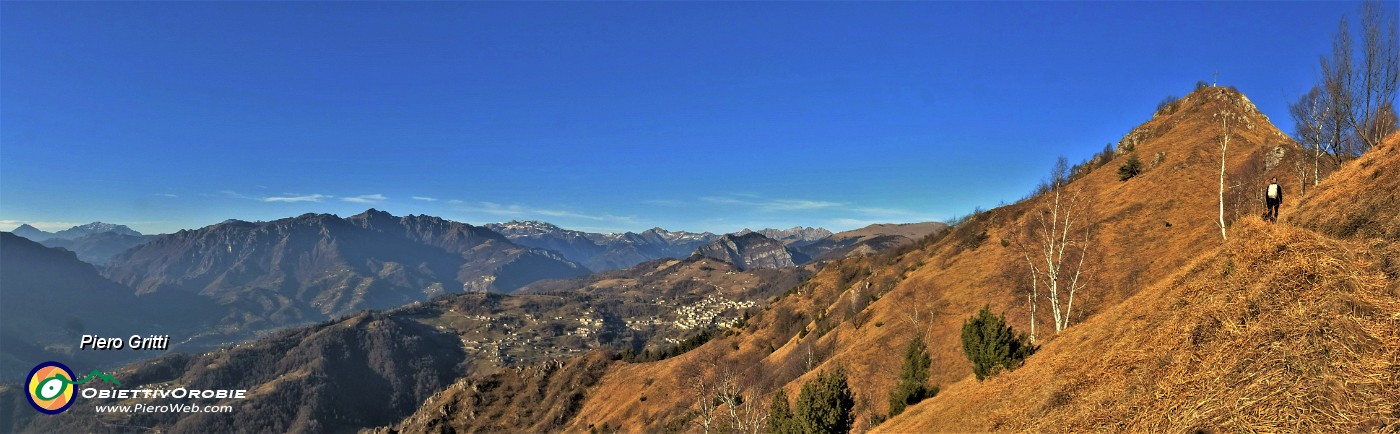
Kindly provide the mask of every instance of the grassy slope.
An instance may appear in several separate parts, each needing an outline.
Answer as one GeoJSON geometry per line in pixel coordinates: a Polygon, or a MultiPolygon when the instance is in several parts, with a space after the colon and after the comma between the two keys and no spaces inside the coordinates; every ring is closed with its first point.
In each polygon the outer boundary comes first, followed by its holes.
{"type": "MultiPolygon", "coordinates": [[[[857,395],[858,430],[869,415],[884,414],[886,397],[898,368],[898,356],[914,329],[908,315],[917,310],[933,358],[932,383],[946,385],[968,378],[971,368],[961,353],[959,334],[962,320],[989,302],[995,311],[1006,312],[1012,325],[1024,330],[1028,321],[1024,296],[1015,290],[1023,281],[1017,249],[1003,246],[1043,199],[1035,199],[986,212],[938,239],[892,258],[855,258],[829,266],[796,293],[775,304],[738,336],[717,340],[687,356],[651,364],[623,366],[605,376],[584,408],[572,427],[580,430],[590,424],[624,425],[627,429],[654,431],[684,418],[694,407],[688,383],[719,371],[713,367],[737,366],[753,392],[766,398],[772,387],[786,387],[791,397],[810,373],[805,360],[816,358],[816,368],[846,367],[857,395]],[[797,313],[810,331],[822,328],[811,320],[823,314],[837,322],[829,333],[797,339],[786,324],[797,313]],[[866,308],[856,301],[872,293],[884,295],[866,308]],[[603,399],[644,395],[665,399],[603,399]]],[[[1133,131],[1136,152],[1149,168],[1137,178],[1121,183],[1113,171],[1127,158],[1123,154],[1070,184],[1083,189],[1094,210],[1093,221],[1098,225],[1092,287],[1077,296],[1075,322],[1109,309],[1185,267],[1203,252],[1222,244],[1215,224],[1220,128],[1217,113],[1236,115],[1228,160],[1230,172],[1255,178],[1280,175],[1298,150],[1241,95],[1221,88],[1209,88],[1187,95],[1174,113],[1160,115],[1133,131]],[[1286,161],[1267,174],[1258,166],[1265,151],[1282,146],[1286,161]]],[[[1042,305],[1039,321],[1042,340],[1053,341],[1047,306],[1042,305]]],[[[1253,193],[1238,215],[1257,214],[1253,193]]]]}
{"type": "Polygon", "coordinates": [[[1400,170],[1400,134],[1394,134],[1369,153],[1343,167],[1284,213],[1286,225],[1267,225],[1253,218],[1235,227],[1232,243],[1206,253],[1193,268],[1070,331],[1020,370],[980,384],[968,379],[951,386],[944,394],[881,427],[889,432],[990,430],[1047,431],[1127,430],[1156,432],[1193,430],[1327,432],[1400,430],[1400,259],[1400,221],[1396,198],[1400,170]]]}
{"type": "Polygon", "coordinates": [[[1140,432],[1224,431],[1345,432],[1400,428],[1400,300],[1388,287],[1388,279],[1360,243],[1335,240],[1310,231],[1284,225],[1270,225],[1252,217],[1234,226],[1231,243],[1205,256],[1176,276],[1073,328],[1031,358],[1023,368],[979,383],[970,377],[953,384],[939,396],[880,426],[880,432],[957,432],[1003,430],[1045,432],[1127,431],[1140,432]]]}
{"type": "Polygon", "coordinates": [[[1362,237],[1400,240],[1400,132],[1390,136],[1378,146],[1358,159],[1347,163],[1299,202],[1295,210],[1281,210],[1287,222],[1310,228],[1335,237],[1362,237]]]}

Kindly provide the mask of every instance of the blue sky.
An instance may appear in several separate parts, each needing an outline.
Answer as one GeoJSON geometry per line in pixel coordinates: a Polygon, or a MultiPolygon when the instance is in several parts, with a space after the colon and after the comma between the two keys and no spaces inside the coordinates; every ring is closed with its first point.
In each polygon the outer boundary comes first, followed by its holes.
{"type": "Polygon", "coordinates": [[[1025,196],[1061,154],[1080,161],[1147,119],[1163,96],[1182,95],[1217,70],[1222,85],[1236,85],[1284,130],[1292,131],[1285,105],[1309,88],[1339,18],[1356,15],[1357,2],[971,3],[56,3],[0,3],[0,229],[32,221],[49,230],[97,220],[127,224],[147,234],[199,227],[228,219],[267,220],[316,211],[352,215],[372,206],[398,214],[430,214],[472,223],[532,218],[596,232],[652,228],[724,232],[750,227],[822,226],[841,231],[870,223],[939,220],[1025,196]]]}

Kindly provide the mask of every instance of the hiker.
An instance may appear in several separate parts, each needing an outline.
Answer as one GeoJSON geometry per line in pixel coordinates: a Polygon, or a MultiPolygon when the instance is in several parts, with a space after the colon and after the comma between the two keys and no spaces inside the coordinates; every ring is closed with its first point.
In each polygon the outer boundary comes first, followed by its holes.
{"type": "Polygon", "coordinates": [[[1265,197],[1267,209],[1265,215],[1267,220],[1273,222],[1277,221],[1279,208],[1283,200],[1283,193],[1282,188],[1277,182],[1277,178],[1273,177],[1266,190],[1266,197],[1265,197]]]}

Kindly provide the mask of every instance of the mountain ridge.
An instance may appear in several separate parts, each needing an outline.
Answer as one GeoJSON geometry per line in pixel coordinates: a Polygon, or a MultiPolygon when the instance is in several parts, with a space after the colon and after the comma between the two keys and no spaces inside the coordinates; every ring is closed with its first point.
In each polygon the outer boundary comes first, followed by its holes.
{"type": "Polygon", "coordinates": [[[628,268],[644,262],[664,258],[678,258],[687,256],[696,248],[719,237],[709,232],[695,233],[684,231],[670,231],[657,226],[639,233],[632,232],[601,234],[565,229],[547,222],[537,221],[512,221],[500,223],[491,223],[482,226],[502,234],[513,242],[530,247],[552,250],[595,271],[604,271],[628,268]]]}
{"type": "Polygon", "coordinates": [[[793,228],[783,229],[766,228],[755,231],[748,228],[744,228],[735,235],[744,235],[748,233],[755,232],[763,234],[767,238],[779,241],[789,245],[811,243],[832,236],[832,232],[824,228],[794,226],[793,228]]]}
{"type": "Polygon", "coordinates": [[[114,233],[129,236],[140,237],[142,234],[124,225],[100,222],[77,225],[53,233],[37,229],[33,226],[26,223],[22,224],[10,232],[14,234],[38,242],[42,242],[51,239],[73,240],[84,236],[103,233],[114,233]]]}
{"type": "Polygon", "coordinates": [[[215,301],[227,310],[220,323],[233,334],[258,329],[316,321],[364,309],[390,308],[448,293],[467,291],[511,291],[537,279],[570,277],[584,274],[587,270],[548,251],[521,247],[486,229],[429,216],[398,217],[372,209],[350,217],[309,213],[268,222],[250,222],[231,220],[202,228],[166,235],[116,255],[103,269],[103,275],[142,294],[173,292],[196,294],[215,301]]]}
{"type": "Polygon", "coordinates": [[[54,233],[47,232],[36,228],[26,223],[15,228],[10,232],[16,235],[36,242],[46,240],[54,237],[54,233]]]}

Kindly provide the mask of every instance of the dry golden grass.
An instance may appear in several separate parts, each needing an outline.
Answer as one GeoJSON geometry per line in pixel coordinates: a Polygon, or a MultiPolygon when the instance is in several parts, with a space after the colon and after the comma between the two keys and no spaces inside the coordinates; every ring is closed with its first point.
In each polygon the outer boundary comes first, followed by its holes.
{"type": "Polygon", "coordinates": [[[1294,212],[1284,212],[1285,221],[1314,229],[1326,234],[1338,237],[1369,237],[1400,240],[1400,132],[1391,135],[1379,145],[1356,160],[1345,163],[1342,168],[1326,179],[1298,204],[1294,212]]]}
{"type": "Polygon", "coordinates": [[[1388,288],[1388,278],[1358,251],[1367,248],[1365,243],[1334,240],[1310,231],[1249,218],[1234,227],[1234,239],[1221,250],[1209,254],[1173,278],[1072,329],[1030,359],[1024,368],[979,383],[969,378],[878,428],[882,432],[959,432],[982,431],[1063,432],[1392,432],[1400,428],[1400,298],[1388,288]]]}
{"type": "MultiPolygon", "coordinates": [[[[633,432],[655,432],[684,419],[695,407],[685,385],[689,378],[715,372],[706,366],[733,365],[746,367],[744,374],[764,400],[774,387],[784,387],[792,397],[811,372],[792,372],[814,347],[820,357],[813,370],[845,367],[856,395],[856,431],[869,430],[868,419],[886,412],[886,398],[898,373],[899,355],[914,333],[923,333],[932,358],[931,384],[946,386],[943,394],[880,427],[897,431],[1014,429],[1060,431],[1103,430],[1187,426],[1122,418],[1126,414],[1147,418],[1168,414],[1211,414],[1218,409],[1249,406],[1249,402],[1201,401],[1188,410],[1148,407],[1159,394],[1183,394],[1192,370],[1164,371],[1190,365],[1176,342],[1144,331],[1147,317],[1172,313],[1169,308],[1142,312],[1143,319],[1120,321],[1125,308],[1173,298],[1165,282],[1179,281],[1203,261],[1202,256],[1223,246],[1216,223],[1221,113],[1234,118],[1227,164],[1232,180],[1244,183],[1246,201],[1230,217],[1257,215],[1263,205],[1254,201],[1268,176],[1284,178],[1301,152],[1242,95],[1222,88],[1205,88],[1183,98],[1173,113],[1160,115],[1132,131],[1127,140],[1147,167],[1139,177],[1120,183],[1115,170],[1128,156],[1123,153],[1103,166],[1077,177],[1070,185],[1085,192],[1096,228],[1089,288],[1076,296],[1073,325],[1065,335],[1055,337],[1045,302],[1037,319],[1045,353],[1034,357],[1024,370],[980,384],[969,383],[971,369],[961,350],[960,331],[963,320],[987,303],[1021,331],[1029,322],[1024,292],[1024,260],[1009,240],[1044,201],[1043,197],[992,210],[948,231],[942,238],[888,261],[865,258],[848,259],[822,270],[800,292],[775,303],[738,336],[716,339],[693,354],[646,365],[617,367],[594,388],[572,430],[603,422],[633,432]],[[1119,379],[1182,376],[1181,384],[1169,389],[1148,388],[1125,390],[1088,387],[1112,371],[1119,379]],[[808,329],[818,328],[813,319],[823,314],[837,319],[834,329],[819,337],[800,338],[780,332],[782,313],[802,313],[808,329]],[[1069,348],[1088,355],[1118,353],[1135,355],[1118,368],[1091,357],[1073,365],[1046,362],[1069,348]],[[1065,425],[1026,425],[1025,419],[1068,412],[1065,425]],[[1057,366],[1041,385],[1006,381],[1057,366]],[[985,404],[1005,410],[985,416],[958,402],[985,404]],[[1278,149],[1285,154],[1280,164],[1265,168],[1263,156],[1278,149]],[[1093,323],[1116,320],[1121,327],[1088,334],[1093,323]],[[854,301],[873,292],[882,297],[860,310],[854,301]],[[843,278],[842,270],[868,269],[852,279],[843,278]],[[645,392],[651,398],[644,402],[616,397],[634,397],[645,392]],[[918,331],[909,319],[916,311],[920,318],[918,331]],[[936,409],[959,404],[958,411],[936,409]],[[1123,408],[1116,401],[1138,403],[1123,408]]],[[[1232,237],[1249,237],[1253,230],[1248,218],[1230,229],[1232,237]]],[[[1242,347],[1235,346],[1211,363],[1222,364],[1242,347]]],[[[1204,318],[1180,318],[1194,327],[1204,318]]],[[[1342,369],[1336,378],[1355,378],[1342,369]]],[[[1256,357],[1250,364],[1276,362],[1256,357]]],[[[1176,326],[1163,321],[1156,329],[1176,326]]],[[[1248,280],[1248,269],[1237,278],[1248,280]]]]}

